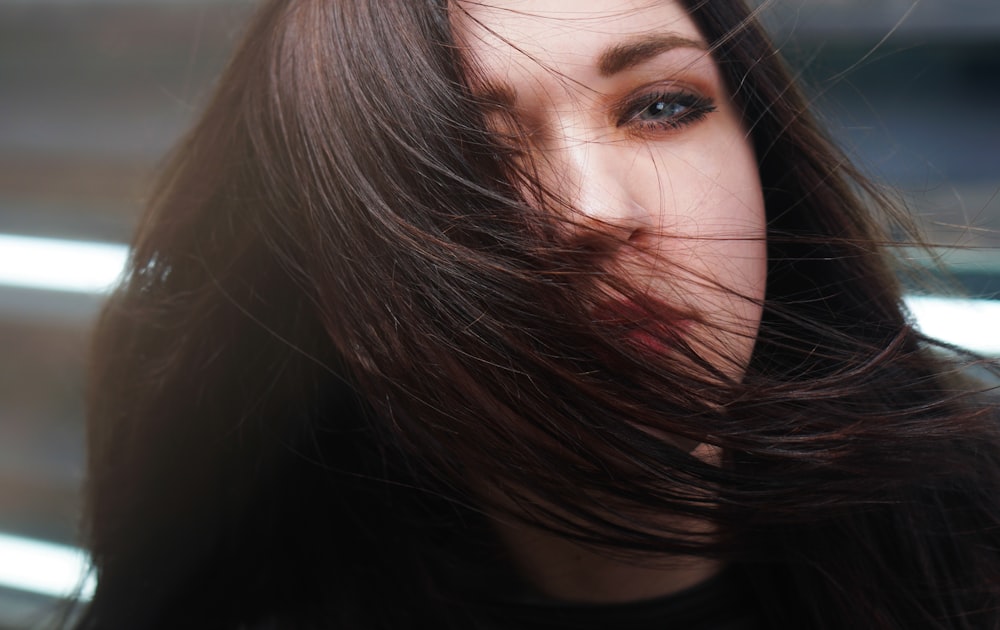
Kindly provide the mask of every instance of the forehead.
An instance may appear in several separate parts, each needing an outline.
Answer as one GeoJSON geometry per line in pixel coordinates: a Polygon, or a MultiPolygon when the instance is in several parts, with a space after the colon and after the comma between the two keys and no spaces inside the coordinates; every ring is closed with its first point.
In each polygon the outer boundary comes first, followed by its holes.
{"type": "Polygon", "coordinates": [[[481,68],[494,77],[501,77],[547,67],[584,72],[595,69],[603,52],[623,41],[665,35],[696,42],[704,47],[704,41],[693,22],[680,4],[673,0],[482,0],[459,0],[452,14],[457,41],[476,61],[481,68]]]}

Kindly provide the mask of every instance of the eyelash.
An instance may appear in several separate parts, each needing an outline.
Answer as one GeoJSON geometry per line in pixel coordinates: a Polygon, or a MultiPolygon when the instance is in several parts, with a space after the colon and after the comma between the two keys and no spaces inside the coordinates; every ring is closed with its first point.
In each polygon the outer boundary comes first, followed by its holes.
{"type": "Polygon", "coordinates": [[[637,125],[642,129],[657,131],[667,131],[676,130],[699,121],[717,110],[712,99],[704,96],[682,91],[666,91],[644,94],[631,100],[622,108],[623,111],[616,126],[637,125]],[[650,109],[660,103],[665,103],[667,108],[673,105],[678,105],[685,108],[682,112],[662,119],[648,120],[641,119],[650,109]]]}

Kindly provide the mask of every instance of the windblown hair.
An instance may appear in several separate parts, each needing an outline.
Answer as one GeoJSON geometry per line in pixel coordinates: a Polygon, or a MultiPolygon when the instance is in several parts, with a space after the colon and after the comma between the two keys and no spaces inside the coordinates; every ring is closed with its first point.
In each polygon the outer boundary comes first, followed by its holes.
{"type": "Polygon", "coordinates": [[[884,234],[907,226],[820,131],[775,51],[741,0],[683,2],[708,42],[753,140],[767,207],[768,284],[760,330],[746,375],[736,380],[675,338],[677,352],[653,354],[627,342],[626,326],[593,320],[590,307],[610,290],[643,304],[643,292],[606,265],[608,243],[599,230],[565,230],[566,214],[545,209],[552,196],[485,119],[482,102],[469,87],[477,71],[455,40],[445,0],[273,0],[258,12],[203,116],[173,155],[135,238],[128,275],[109,302],[97,328],[91,374],[86,532],[99,583],[79,628],[489,628],[488,612],[515,578],[489,523],[499,513],[612,553],[679,553],[721,558],[746,570],[774,627],[829,629],[1000,628],[1000,442],[995,411],[960,373],[972,358],[923,338],[906,318],[884,234]],[[678,446],[703,442],[722,449],[723,462],[706,462],[678,446]],[[714,524],[710,535],[683,529],[693,519],[714,524]]]}

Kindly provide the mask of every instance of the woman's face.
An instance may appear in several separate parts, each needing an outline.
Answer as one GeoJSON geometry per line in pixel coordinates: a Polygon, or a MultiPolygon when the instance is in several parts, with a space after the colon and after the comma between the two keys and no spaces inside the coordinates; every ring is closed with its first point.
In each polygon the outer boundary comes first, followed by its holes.
{"type": "Polygon", "coordinates": [[[749,359],[760,320],[766,273],[765,215],[755,156],[739,115],[731,101],[707,45],[685,10],[675,1],[620,0],[459,0],[453,17],[457,38],[483,75],[484,83],[476,87],[503,110],[495,119],[500,127],[505,116],[513,116],[528,136],[522,140],[541,173],[542,183],[578,213],[577,220],[621,236],[622,245],[613,252],[614,263],[652,297],[676,307],[695,310],[708,324],[703,328],[682,323],[680,332],[720,370],[738,379],[749,359]]]}

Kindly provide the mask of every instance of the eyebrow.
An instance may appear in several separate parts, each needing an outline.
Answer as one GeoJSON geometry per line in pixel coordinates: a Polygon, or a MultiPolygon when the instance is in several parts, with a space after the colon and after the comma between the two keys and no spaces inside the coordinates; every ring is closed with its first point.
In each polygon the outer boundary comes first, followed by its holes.
{"type": "MultiPolygon", "coordinates": [[[[602,51],[598,57],[596,66],[601,77],[609,77],[637,66],[661,54],[677,48],[692,48],[707,51],[706,45],[699,41],[673,34],[654,34],[650,35],[637,36],[611,46],[602,51]]],[[[480,97],[484,99],[487,108],[500,108],[513,105],[518,98],[514,89],[506,83],[483,79],[479,86],[480,97]]]]}
{"type": "Polygon", "coordinates": [[[612,46],[603,51],[598,57],[597,68],[602,77],[608,77],[634,67],[665,52],[678,48],[693,48],[706,51],[706,46],[701,42],[673,34],[640,36],[612,46]]]}

